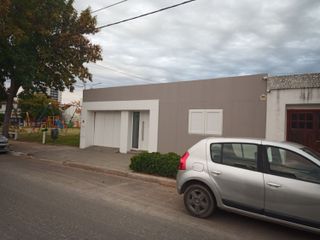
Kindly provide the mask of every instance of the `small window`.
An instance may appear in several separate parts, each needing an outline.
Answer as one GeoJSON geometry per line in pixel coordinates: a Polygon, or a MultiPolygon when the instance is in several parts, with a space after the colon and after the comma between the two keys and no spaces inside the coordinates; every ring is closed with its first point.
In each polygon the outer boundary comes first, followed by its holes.
{"type": "Polygon", "coordinates": [[[298,154],[288,150],[274,147],[267,147],[267,154],[269,165],[270,173],[273,174],[285,177],[307,181],[311,182],[320,183],[320,167],[298,154]]]}
{"type": "Polygon", "coordinates": [[[292,113],[291,116],[291,129],[313,129],[315,126],[315,121],[313,113],[307,112],[305,113],[292,113]]]}
{"type": "Polygon", "coordinates": [[[222,157],[223,155],[222,163],[228,165],[236,167],[243,168],[251,170],[256,170],[257,168],[257,155],[258,149],[257,145],[251,144],[229,143],[225,143],[227,144],[223,144],[223,151],[222,157]]]}
{"type": "Polygon", "coordinates": [[[213,135],[222,135],[223,125],[223,110],[221,109],[193,109],[189,110],[189,123],[188,130],[189,134],[213,135]]]}

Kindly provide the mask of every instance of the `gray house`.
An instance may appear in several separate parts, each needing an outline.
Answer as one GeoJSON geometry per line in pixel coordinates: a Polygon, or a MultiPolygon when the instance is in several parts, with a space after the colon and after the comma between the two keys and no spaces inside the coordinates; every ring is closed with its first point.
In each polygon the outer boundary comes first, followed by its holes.
{"type": "Polygon", "coordinates": [[[264,138],[266,127],[266,114],[267,104],[266,100],[267,88],[266,74],[246,76],[158,84],[106,88],[85,90],[83,96],[80,148],[84,148],[93,145],[119,148],[122,154],[133,149],[138,150],[165,152],[173,151],[181,154],[200,139],[210,136],[237,137],[247,137],[264,138]]]}

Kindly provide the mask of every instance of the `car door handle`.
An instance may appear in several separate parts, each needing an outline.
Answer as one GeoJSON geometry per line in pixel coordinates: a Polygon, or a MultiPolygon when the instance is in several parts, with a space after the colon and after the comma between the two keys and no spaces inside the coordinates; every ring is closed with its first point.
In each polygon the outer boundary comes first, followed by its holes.
{"type": "Polygon", "coordinates": [[[216,175],[220,175],[222,173],[220,171],[214,170],[209,171],[212,173],[210,174],[216,175]]]}
{"type": "Polygon", "coordinates": [[[280,184],[276,184],[276,183],[275,183],[270,182],[266,184],[268,185],[275,188],[279,188],[282,186],[280,184]]]}

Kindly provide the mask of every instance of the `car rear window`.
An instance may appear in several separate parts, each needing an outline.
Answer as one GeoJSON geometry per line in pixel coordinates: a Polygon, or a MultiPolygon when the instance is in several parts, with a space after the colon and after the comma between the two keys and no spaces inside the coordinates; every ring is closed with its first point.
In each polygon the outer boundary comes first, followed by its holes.
{"type": "Polygon", "coordinates": [[[218,144],[211,144],[210,148],[211,152],[211,158],[214,162],[236,167],[252,170],[257,170],[257,160],[258,146],[254,144],[240,143],[220,143],[218,144]]]}

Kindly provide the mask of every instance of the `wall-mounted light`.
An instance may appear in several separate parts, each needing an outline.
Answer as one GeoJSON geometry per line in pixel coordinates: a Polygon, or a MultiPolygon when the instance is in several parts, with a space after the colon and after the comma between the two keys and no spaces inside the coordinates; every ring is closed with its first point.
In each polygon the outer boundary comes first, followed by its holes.
{"type": "Polygon", "coordinates": [[[260,94],[260,101],[266,101],[267,99],[267,98],[266,94],[262,94],[261,96],[260,94]]]}

